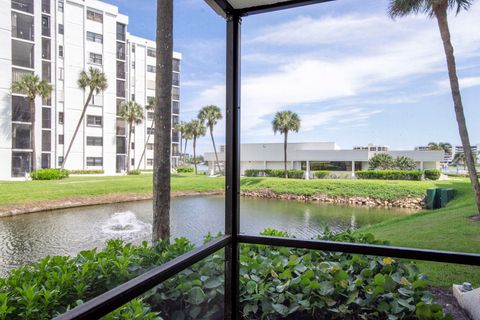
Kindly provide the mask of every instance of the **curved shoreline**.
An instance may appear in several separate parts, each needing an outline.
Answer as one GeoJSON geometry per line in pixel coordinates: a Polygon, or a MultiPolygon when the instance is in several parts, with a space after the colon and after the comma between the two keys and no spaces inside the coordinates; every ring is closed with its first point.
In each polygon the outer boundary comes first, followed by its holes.
{"type": "MultiPolygon", "coordinates": [[[[253,198],[274,199],[308,202],[317,202],[329,204],[339,204],[355,206],[377,207],[384,208],[402,208],[416,210],[422,210],[425,206],[424,198],[414,197],[393,200],[377,199],[368,197],[352,196],[334,196],[321,194],[310,196],[301,195],[276,193],[267,189],[251,191],[242,191],[240,196],[253,198]]],[[[46,201],[44,202],[7,205],[0,207],[0,218],[38,212],[108,204],[150,200],[152,200],[152,193],[143,194],[131,193],[121,194],[112,194],[89,197],[85,196],[46,201]]],[[[224,191],[206,191],[202,192],[192,191],[178,191],[170,193],[172,198],[188,196],[200,196],[223,195],[224,191]]]]}

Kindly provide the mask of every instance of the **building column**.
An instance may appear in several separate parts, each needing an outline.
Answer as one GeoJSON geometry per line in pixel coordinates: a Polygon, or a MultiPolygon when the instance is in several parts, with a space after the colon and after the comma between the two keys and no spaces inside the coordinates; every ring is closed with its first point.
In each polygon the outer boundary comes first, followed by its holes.
{"type": "Polygon", "coordinates": [[[424,168],[424,162],[422,161],[420,161],[420,168],[423,172],[424,168]]]}
{"type": "Polygon", "coordinates": [[[268,169],[267,168],[267,161],[264,161],[264,170],[268,169]]]}
{"type": "Polygon", "coordinates": [[[351,176],[354,177],[355,177],[355,161],[352,161],[351,167],[352,165],[351,172],[351,176]]]}
{"type": "Polygon", "coordinates": [[[306,166],[305,179],[308,180],[310,179],[310,163],[307,159],[306,164],[306,166]]]}

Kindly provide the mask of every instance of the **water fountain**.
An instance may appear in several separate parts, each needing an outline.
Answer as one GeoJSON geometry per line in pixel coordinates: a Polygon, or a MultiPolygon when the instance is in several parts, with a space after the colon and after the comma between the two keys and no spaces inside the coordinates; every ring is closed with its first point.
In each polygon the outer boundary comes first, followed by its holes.
{"type": "Polygon", "coordinates": [[[151,232],[151,225],[142,221],[138,219],[135,213],[131,211],[121,212],[115,213],[101,226],[103,233],[111,235],[121,236],[128,236],[129,234],[141,232],[151,232]]]}

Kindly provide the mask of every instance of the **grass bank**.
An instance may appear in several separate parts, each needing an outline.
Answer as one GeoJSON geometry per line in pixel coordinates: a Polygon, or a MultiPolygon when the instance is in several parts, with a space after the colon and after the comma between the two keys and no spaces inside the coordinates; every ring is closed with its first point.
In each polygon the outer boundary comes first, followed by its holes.
{"type": "MultiPolygon", "coordinates": [[[[440,181],[435,184],[441,187],[454,188],[457,192],[455,199],[444,208],[432,211],[423,211],[416,214],[391,220],[372,226],[361,229],[358,232],[371,232],[376,238],[390,241],[391,245],[399,246],[462,252],[480,253],[480,222],[472,222],[467,218],[476,212],[473,194],[469,181],[465,179],[458,181],[440,181]]],[[[438,286],[449,287],[454,283],[472,282],[475,286],[480,286],[480,267],[473,267],[442,263],[432,263],[419,261],[418,264],[422,271],[426,273],[432,282],[438,286]]]]}

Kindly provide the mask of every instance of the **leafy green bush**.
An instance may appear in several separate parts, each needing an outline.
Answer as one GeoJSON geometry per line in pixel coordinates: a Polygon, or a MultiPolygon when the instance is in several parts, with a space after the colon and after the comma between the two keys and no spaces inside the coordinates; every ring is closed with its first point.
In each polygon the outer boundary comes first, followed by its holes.
{"type": "Polygon", "coordinates": [[[91,174],[104,174],[104,170],[69,170],[67,171],[71,174],[76,174],[81,175],[86,174],[84,175],[91,174]]]}
{"type": "Polygon", "coordinates": [[[320,179],[324,179],[328,177],[330,173],[330,171],[326,170],[316,170],[318,171],[313,171],[313,174],[315,178],[320,179]]]}
{"type": "Polygon", "coordinates": [[[141,170],[135,169],[130,170],[128,171],[128,175],[139,175],[141,174],[141,170]]]}
{"type": "Polygon", "coordinates": [[[176,166],[177,173],[193,173],[194,171],[194,169],[192,167],[188,166],[178,166],[177,168],[176,166]]]}
{"type": "Polygon", "coordinates": [[[67,170],[57,169],[41,169],[32,172],[31,175],[32,180],[58,180],[66,178],[69,176],[69,172],[67,170]]]}
{"type": "MultiPolygon", "coordinates": [[[[285,176],[285,171],[281,169],[266,169],[265,171],[264,169],[265,175],[265,176],[270,177],[284,178],[285,176]]],[[[287,173],[289,178],[298,179],[303,179],[304,174],[304,170],[287,170],[287,173]]]]}
{"type": "Polygon", "coordinates": [[[389,170],[394,169],[395,165],[395,160],[391,155],[384,153],[378,153],[373,156],[369,161],[369,169],[372,170],[389,170]]]}
{"type": "MultiPolygon", "coordinates": [[[[425,277],[419,273],[413,262],[409,263],[387,257],[377,257],[281,247],[245,244],[241,246],[240,267],[240,309],[244,318],[253,319],[265,319],[296,318],[308,315],[312,319],[444,319],[441,306],[434,303],[432,294],[427,291],[425,277]]],[[[76,257],[48,257],[40,261],[12,271],[7,278],[0,279],[0,319],[49,319],[121,283],[193,249],[193,244],[181,237],[171,244],[161,241],[150,246],[146,243],[136,246],[117,240],[108,241],[106,248],[101,251],[92,250],[82,252],[76,257]]],[[[142,298],[134,300],[108,315],[105,319],[159,319],[161,315],[174,319],[216,319],[222,317],[224,298],[224,252],[220,250],[145,293],[142,298]]],[[[349,232],[336,234],[327,229],[319,239],[379,244],[371,234],[359,235],[349,232]]],[[[289,237],[287,233],[267,228],[262,234],[283,237],[289,237]]],[[[208,234],[206,241],[214,239],[208,234]]]]}
{"type": "Polygon", "coordinates": [[[394,163],[395,168],[393,169],[402,170],[415,170],[417,167],[417,163],[412,159],[408,157],[404,156],[400,156],[395,159],[395,165],[394,163]]]}
{"type": "Polygon", "coordinates": [[[432,180],[438,180],[440,178],[441,174],[440,170],[436,169],[428,169],[424,170],[425,179],[432,180]]]}
{"type": "Polygon", "coordinates": [[[357,171],[356,174],[357,178],[362,179],[371,179],[392,180],[412,180],[421,181],[423,174],[423,172],[419,170],[368,170],[364,171],[357,171]]]}
{"type": "Polygon", "coordinates": [[[265,170],[255,169],[246,169],[244,172],[244,176],[249,177],[257,177],[264,176],[265,174],[265,170]]]}

